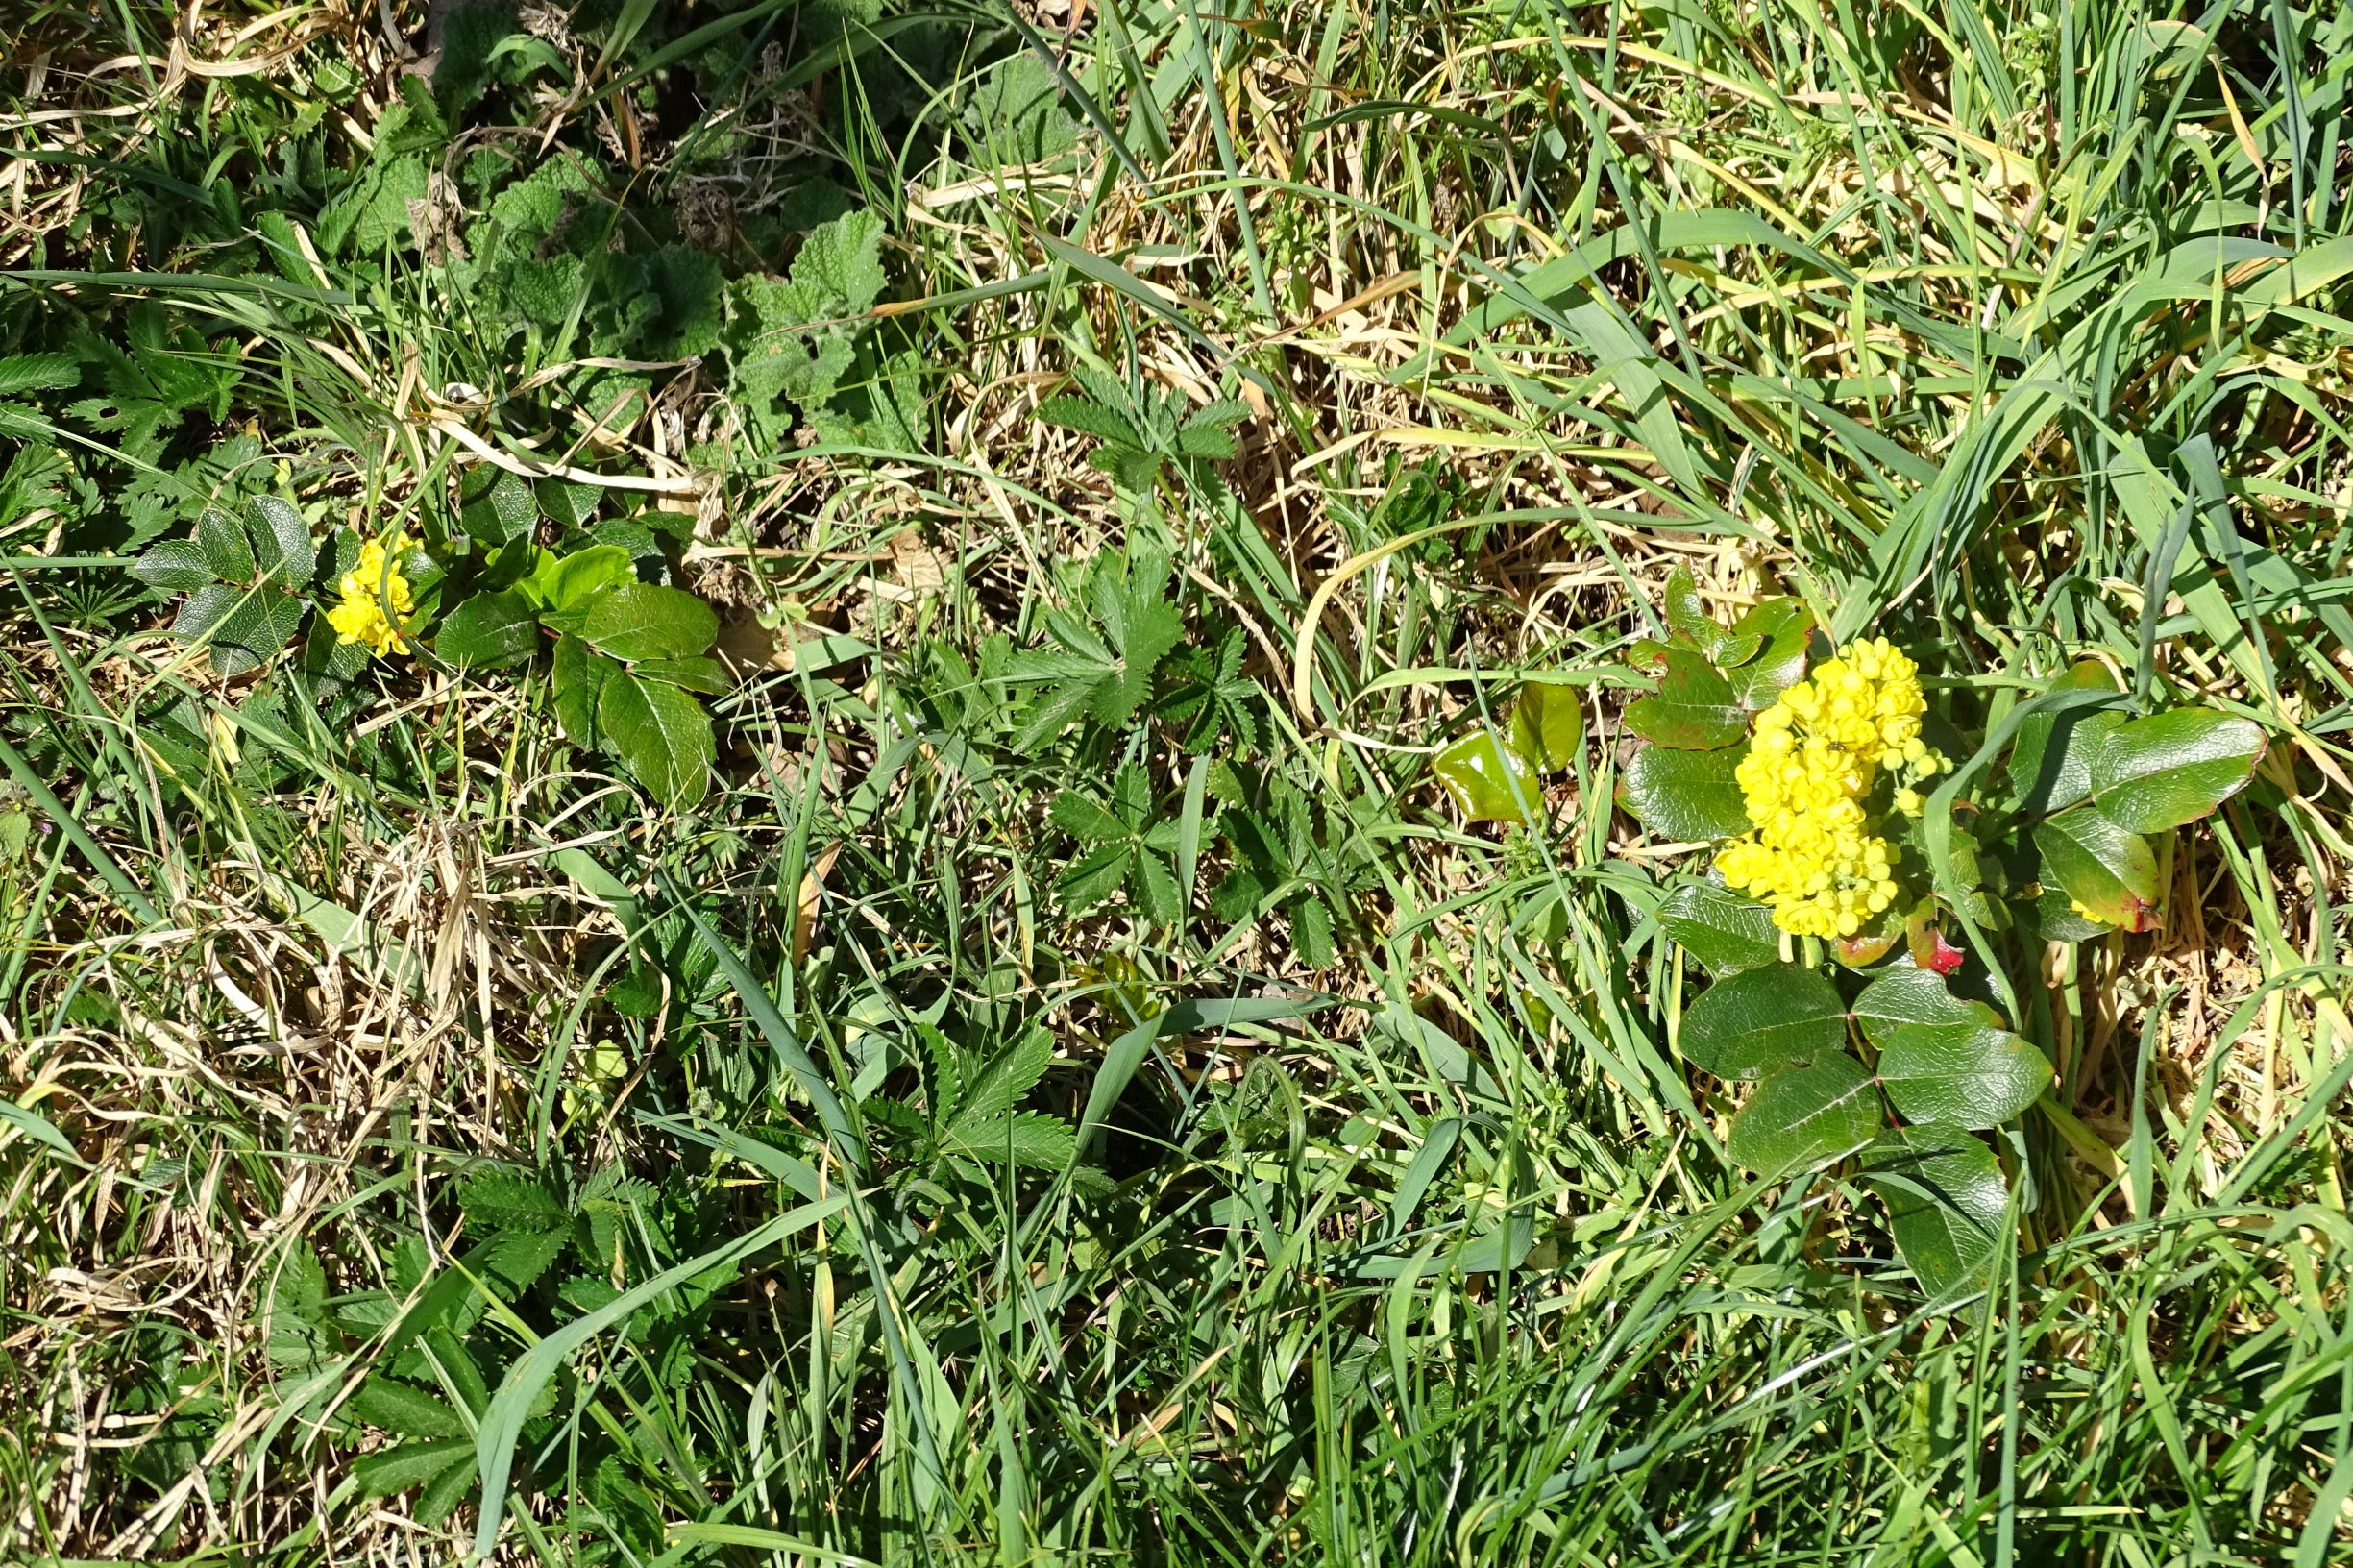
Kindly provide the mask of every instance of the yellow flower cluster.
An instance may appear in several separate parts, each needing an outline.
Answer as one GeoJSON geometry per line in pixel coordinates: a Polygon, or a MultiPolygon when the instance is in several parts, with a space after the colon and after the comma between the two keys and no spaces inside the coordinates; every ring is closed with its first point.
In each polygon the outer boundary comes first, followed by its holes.
{"type": "Polygon", "coordinates": [[[1771,906],[1776,924],[1794,933],[1827,938],[1852,936],[1895,900],[1900,891],[1892,873],[1900,852],[1880,834],[1866,803],[1882,771],[1896,772],[1901,779],[1890,801],[1897,811],[1917,816],[1924,802],[1912,785],[1948,766],[1921,738],[1921,718],[1926,709],[1913,662],[1881,638],[1852,643],[1789,689],[1754,721],[1751,750],[1735,770],[1753,832],[1724,846],[1714,863],[1731,888],[1752,893],[1771,906]]]}
{"type": "Polygon", "coordinates": [[[338,583],[342,599],[326,616],[342,644],[365,643],[379,658],[409,651],[402,634],[414,609],[413,588],[398,568],[399,557],[418,541],[398,530],[386,539],[364,542],[355,570],[345,573],[338,583]]]}

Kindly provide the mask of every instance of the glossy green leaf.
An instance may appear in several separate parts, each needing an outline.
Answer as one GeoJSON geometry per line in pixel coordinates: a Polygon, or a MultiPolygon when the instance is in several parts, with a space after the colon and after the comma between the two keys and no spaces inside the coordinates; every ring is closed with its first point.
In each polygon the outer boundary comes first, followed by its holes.
{"type": "Polygon", "coordinates": [[[241,585],[253,579],[257,570],[249,536],[239,523],[218,507],[207,507],[201,515],[194,529],[194,540],[215,580],[241,585]]]}
{"type": "Polygon", "coordinates": [[[1722,667],[1737,666],[1756,654],[1762,640],[1755,632],[1740,633],[1726,630],[1707,614],[1701,601],[1690,568],[1679,565],[1668,580],[1663,597],[1667,621],[1671,630],[1691,642],[1710,662],[1722,667]]]}
{"type": "Polygon", "coordinates": [[[718,619],[711,607],[696,595],[678,589],[633,582],[598,598],[590,608],[580,633],[603,654],[626,660],[690,657],[703,653],[717,638],[718,619]]]}
{"type": "Polygon", "coordinates": [[[159,590],[179,592],[194,591],[213,583],[216,579],[208,558],[192,540],[168,540],[152,545],[139,556],[130,570],[135,579],[159,590]]]}
{"type": "Polygon", "coordinates": [[[1712,972],[1724,976],[1776,963],[1779,956],[1777,936],[1768,908],[1757,900],[1712,884],[1693,882],[1678,888],[1660,904],[1656,918],[1662,930],[1712,972]]]}
{"type": "Polygon", "coordinates": [[[1952,996],[1944,978],[1929,968],[1899,966],[1877,975],[1856,998],[1851,1013],[1874,1048],[1883,1048],[1888,1038],[1900,1027],[1916,1023],[1998,1026],[1999,1017],[1986,1004],[1952,996]]]}
{"type": "Polygon", "coordinates": [[[1648,745],[1638,747],[1624,765],[1617,791],[1619,803],[1657,838],[1677,842],[1701,842],[1735,838],[1751,828],[1733,771],[1748,749],[1745,744],[1720,749],[1700,751],[1648,745]]]}
{"type": "Polygon", "coordinates": [[[706,792],[716,751],[712,722],[696,698],[674,686],[640,679],[627,671],[616,671],[604,680],[598,697],[597,723],[605,741],[634,775],[665,804],[676,809],[698,802],[706,792]]]}
{"type": "Polygon", "coordinates": [[[1935,1309],[1982,1290],[2002,1246],[2010,1244],[2005,1225],[2007,1187],[1993,1151],[1967,1131],[1948,1126],[1931,1125],[1885,1131],[1868,1153],[1860,1180],[1883,1203],[1898,1248],[1935,1309]]]}
{"type": "Polygon", "coordinates": [[[568,741],[585,750],[602,745],[602,735],[597,720],[598,702],[604,682],[624,667],[597,653],[577,636],[566,635],[557,639],[551,663],[552,695],[558,720],[568,741]]]}
{"type": "Polygon", "coordinates": [[[2041,855],[2046,886],[2054,884],[2092,919],[2136,933],[2154,928],[2160,919],[2158,871],[2154,850],[2145,839],[2121,827],[2105,811],[2084,804],[2036,825],[2032,840],[2041,855]]]}
{"type": "Polygon", "coordinates": [[[1543,809],[1543,788],[1538,774],[1519,751],[1491,731],[1481,729],[1450,743],[1432,762],[1432,770],[1450,797],[1468,820],[1520,821],[1525,812],[1539,815],[1543,809]]]}
{"type": "Polygon", "coordinates": [[[631,668],[641,678],[656,680],[706,695],[722,695],[732,689],[733,684],[720,661],[708,656],[690,658],[643,660],[631,668]]]}
{"type": "Polygon", "coordinates": [[[1991,1128],[2020,1114],[2052,1085],[2053,1071],[2049,1063],[2032,1043],[2006,1030],[1980,1022],[1901,1024],[1889,1033],[1878,1063],[1878,1077],[1900,1114],[1912,1122],[1943,1122],[1973,1129],[1991,1128]]]}
{"type": "Polygon", "coordinates": [[[265,582],[291,591],[305,588],[317,569],[318,559],[307,523],[290,502],[273,494],[255,497],[246,505],[246,528],[258,574],[265,582]]]}
{"type": "Polygon", "coordinates": [[[1767,707],[1806,674],[1814,621],[1801,600],[1785,597],[1766,600],[1743,615],[1730,631],[1733,637],[1757,637],[1760,646],[1753,655],[1727,671],[1727,680],[1738,703],[1752,712],[1767,707]]]}
{"type": "Polygon", "coordinates": [[[1732,746],[1747,737],[1750,715],[1736,700],[1728,681],[1702,654],[1684,648],[1668,648],[1665,656],[1665,671],[1654,693],[1636,699],[1625,710],[1624,723],[1629,730],[1659,746],[1687,749],[1713,749],[1732,746]]]}
{"type": "Polygon", "coordinates": [[[529,577],[518,585],[545,610],[565,611],[584,610],[598,595],[636,582],[635,566],[628,551],[618,545],[599,545],[559,557],[542,551],[529,577]]]}
{"type": "Polygon", "coordinates": [[[1683,1016],[1678,1042],[1685,1058],[1703,1069],[1726,1079],[1758,1078],[1779,1068],[1839,1052],[1845,1041],[1847,1011],[1832,983],[1814,971],[1795,964],[1776,963],[1731,975],[1704,992],[1683,1016]]]}
{"type": "Polygon", "coordinates": [[[2116,928],[2105,923],[2084,918],[2071,907],[2070,895],[2057,882],[2054,875],[2046,870],[2045,879],[2033,907],[2037,930],[2045,941],[2080,942],[2101,937],[2116,928]]]}
{"type": "Polygon", "coordinates": [[[1508,746],[1540,773],[1556,773],[1572,768],[1581,747],[1585,731],[1584,715],[1579,692],[1572,687],[1531,681],[1523,686],[1512,712],[1508,746]]]}
{"type": "Polygon", "coordinates": [[[2100,811],[2128,833],[2154,833],[2202,818],[2248,783],[2266,747],[2263,729],[2249,720],[2192,707],[2124,723],[2106,735],[2091,759],[2092,792],[2100,811]]]}
{"type": "Polygon", "coordinates": [[[199,589],[184,602],[174,621],[174,632],[188,642],[208,644],[215,672],[233,675],[254,670],[282,650],[300,627],[305,606],[301,600],[274,589],[212,583],[199,589]]]}
{"type": "Polygon", "coordinates": [[[462,668],[494,669],[519,664],[533,655],[539,644],[538,617],[527,600],[517,592],[508,590],[472,596],[456,605],[445,619],[434,640],[434,650],[439,656],[462,668]]]}
{"type": "MultiPolygon", "coordinates": [[[[2105,735],[2126,722],[2124,715],[2113,710],[2077,710],[2031,714],[2022,721],[2007,762],[2012,792],[2024,812],[2039,817],[2062,810],[2086,798],[2091,791],[2090,757],[2105,735]]],[[[2119,690],[2111,671],[2097,660],[2081,660],[2051,683],[2050,690],[2119,690]]]]}
{"type": "Polygon", "coordinates": [[[1851,1057],[1839,1052],[1783,1071],[1763,1081],[1733,1119],[1727,1139],[1728,1151],[1736,1164],[1763,1174],[1817,1167],[1869,1142],[1884,1124],[1883,1107],[1870,1073],[1851,1057]]]}
{"type": "Polygon", "coordinates": [[[473,538],[493,546],[529,537],[539,519],[529,484],[517,475],[486,466],[470,475],[461,491],[460,527],[473,538]]]}

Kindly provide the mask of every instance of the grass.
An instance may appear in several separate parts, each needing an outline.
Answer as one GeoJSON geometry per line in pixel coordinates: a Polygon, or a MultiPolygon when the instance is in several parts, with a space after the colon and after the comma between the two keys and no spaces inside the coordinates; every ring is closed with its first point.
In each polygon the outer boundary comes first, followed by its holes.
{"type": "Polygon", "coordinates": [[[2353,1556],[2346,883],[2353,451],[2353,12],[2324,4],[1404,3],[455,7],[23,7],[8,21],[0,257],[0,1555],[18,1561],[912,1561],[2329,1564],[2353,1556]],[[1914,650],[1944,706],[1982,723],[2083,656],[2149,699],[2224,707],[2273,737],[2264,782],[2179,839],[2161,928],[2038,952],[2004,978],[2061,1088],[1996,1140],[2017,1180],[2017,1246],[1964,1311],[1932,1311],[1849,1176],[1759,1183],[1723,1155],[1731,1091],[1683,1066],[1675,1026],[1703,983],[1652,917],[1687,856],[1612,808],[1626,654],[1679,565],[1721,616],[1777,590],[1914,650]],[[716,773],[674,806],[619,754],[568,741],[554,670],[401,658],[330,671],[323,637],[235,674],[170,632],[177,600],[126,569],[213,503],[281,494],[316,528],[483,536],[502,473],[545,543],[612,543],[721,609],[716,773]],[[1531,674],[1575,692],[1592,738],[1529,829],[1463,822],[1430,778],[1434,750],[1500,716],[1531,674]]]}

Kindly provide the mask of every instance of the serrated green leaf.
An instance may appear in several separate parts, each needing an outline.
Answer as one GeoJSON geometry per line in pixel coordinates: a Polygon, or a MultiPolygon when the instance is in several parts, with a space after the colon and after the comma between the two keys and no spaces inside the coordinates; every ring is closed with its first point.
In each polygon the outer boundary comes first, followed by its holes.
{"type": "Polygon", "coordinates": [[[1080,398],[1065,395],[1042,400],[1037,410],[1037,416],[1042,423],[1087,434],[1113,445],[1140,450],[1145,446],[1144,439],[1126,417],[1116,411],[1080,398]]]}
{"type": "Polygon", "coordinates": [[[1734,625],[1730,637],[1757,639],[1757,650],[1725,674],[1738,704],[1752,713],[1770,706],[1806,673],[1814,623],[1811,614],[1800,600],[1785,597],[1765,600],[1743,615],[1734,625]]]}
{"type": "Polygon", "coordinates": [[[1627,729],[1657,745],[1683,749],[1708,750],[1732,746],[1747,737],[1750,715],[1737,701],[1729,682],[1701,654],[1689,649],[1670,647],[1664,654],[1665,669],[1654,693],[1638,698],[1628,706],[1623,717],[1627,729]]]}
{"type": "Polygon", "coordinates": [[[350,1468],[363,1497],[382,1497],[427,1483],[456,1466],[471,1474],[475,1448],[470,1438],[444,1437],[406,1443],[355,1459],[350,1468]]]}
{"type": "Polygon", "coordinates": [[[551,667],[552,696],[559,723],[567,739],[575,746],[589,750],[602,746],[602,734],[597,720],[597,703],[605,680],[622,669],[622,665],[596,652],[578,636],[567,634],[557,638],[551,667]]]}
{"type": "Polygon", "coordinates": [[[308,583],[319,561],[307,523],[291,503],[277,495],[252,497],[246,506],[246,527],[257,572],[264,582],[288,590],[299,590],[308,583]]]}
{"type": "Polygon", "coordinates": [[[2081,905],[2095,919],[2131,931],[2152,930],[2161,919],[2158,871],[2154,850],[2145,839],[2125,829],[2098,807],[2087,803],[2038,823],[2032,834],[2047,885],[2055,884],[2071,903],[2081,905]]]}
{"type": "Polygon", "coordinates": [[[718,634],[718,618],[710,606],[692,592],[634,581],[601,596],[590,607],[580,634],[602,654],[625,660],[694,657],[710,649],[718,634]]]}
{"type": "MultiPolygon", "coordinates": [[[[2125,716],[2112,710],[2070,710],[2059,713],[2029,714],[2022,722],[2006,764],[2010,784],[2022,811],[2037,817],[2058,812],[2086,798],[2091,789],[2090,759],[2103,736],[2124,723],[2125,716]]],[[[2104,664],[2089,659],[2078,662],[2052,683],[2050,690],[2117,690],[2115,679],[2104,664]]]]}
{"type": "Polygon", "coordinates": [[[1688,640],[1709,662],[1726,669],[1744,664],[1757,652],[1763,640],[1757,632],[1734,632],[1724,629],[1707,614],[1699,598],[1696,582],[1687,565],[1679,565],[1669,578],[1663,597],[1668,625],[1673,632],[1688,640]]]}
{"type": "Polygon", "coordinates": [[[244,527],[227,512],[217,507],[207,507],[201,514],[194,529],[194,540],[214,578],[221,582],[241,585],[252,581],[257,570],[250,539],[244,527]]]}
{"type": "Polygon", "coordinates": [[[130,568],[131,576],[156,589],[172,592],[187,592],[204,588],[216,580],[209,561],[192,540],[169,540],[151,545],[130,568]]]}
{"type": "Polygon", "coordinates": [[[1708,883],[1687,883],[1672,892],[1659,907],[1656,918],[1663,932],[1720,978],[1778,962],[1778,942],[1768,906],[1752,898],[1708,883]]]}
{"type": "Polygon", "coordinates": [[[1065,791],[1057,794],[1049,809],[1048,818],[1056,827],[1085,842],[1125,841],[1133,837],[1133,831],[1125,821],[1091,798],[1074,791],[1065,791]]]}
{"type": "Polygon", "coordinates": [[[711,718],[692,696],[671,685],[641,680],[624,670],[605,678],[598,697],[597,723],[601,735],[632,773],[665,804],[676,810],[699,800],[706,792],[717,750],[711,718]]]}
{"type": "Polygon", "coordinates": [[[413,1385],[371,1374],[346,1404],[346,1411],[368,1424],[406,1437],[467,1437],[468,1429],[456,1411],[440,1399],[413,1385]]]}
{"type": "Polygon", "coordinates": [[[1649,745],[1640,746],[1625,763],[1617,788],[1618,803],[1658,838],[1676,842],[1703,842],[1734,838],[1751,828],[1734,771],[1747,752],[1746,743],[1719,749],[1695,751],[1649,745]]]}
{"type": "Polygon", "coordinates": [[[1870,1044],[1880,1049],[1896,1029],[1913,1023],[1998,1026],[1999,1017],[1988,1005],[1953,996],[1943,977],[1929,968],[1900,967],[1885,970],[1871,981],[1854,1001],[1851,1014],[1870,1044]]]}
{"type": "Polygon", "coordinates": [[[1432,761],[1430,770],[1467,820],[1517,821],[1543,816],[1545,797],[1540,778],[1519,750],[1489,730],[1480,729],[1459,738],[1442,749],[1432,761]]]}
{"type": "Polygon", "coordinates": [[[1840,1052],[1764,1079],[1730,1123],[1726,1149],[1736,1164],[1763,1174],[1815,1168],[1869,1142],[1884,1124],[1884,1112],[1871,1075],[1854,1059],[1840,1052]]]}
{"type": "Polygon", "coordinates": [[[459,1206],[466,1218],[476,1226],[501,1230],[541,1231],[570,1225],[571,1213],[536,1180],[507,1171],[485,1168],[468,1177],[459,1188],[459,1206]]]}
{"type": "Polygon", "coordinates": [[[941,1139],[941,1152],[980,1161],[1033,1168],[1063,1169],[1075,1155],[1075,1137],[1066,1123],[1042,1113],[1023,1113],[985,1122],[960,1121],[958,1127],[941,1139]]]}
{"type": "Polygon", "coordinates": [[[486,465],[475,471],[461,492],[460,527],[474,539],[494,546],[529,538],[539,520],[530,486],[518,475],[486,465]]]}
{"type": "Polygon", "coordinates": [[[523,595],[510,589],[475,595],[458,603],[444,619],[433,642],[436,654],[462,669],[497,669],[521,663],[531,657],[539,646],[539,617],[523,595]]]}
{"type": "Polygon", "coordinates": [[[1911,1122],[1942,1122],[1972,1129],[1991,1128],[2020,1114],[2052,1085],[2052,1065],[2029,1042],[2008,1031],[1979,1022],[1901,1024],[1890,1033],[1878,1063],[1878,1076],[1898,1110],[1911,1122]]]}
{"type": "Polygon", "coordinates": [[[185,640],[208,645],[214,669],[222,674],[236,674],[257,668],[282,650],[299,629],[304,609],[302,601],[272,588],[250,588],[214,582],[197,590],[182,606],[174,622],[174,632],[185,640]]]}
{"type": "Polygon", "coordinates": [[[61,353],[44,353],[0,356],[0,397],[10,397],[32,390],[71,388],[79,384],[81,365],[71,355],[61,353]]]}
{"type": "Polygon", "coordinates": [[[2091,759],[2092,792],[2100,812],[2131,834],[2161,832],[2199,819],[2249,783],[2267,744],[2262,728],[2249,720],[2194,707],[2123,723],[2104,737],[2091,759]]]}
{"type": "Polygon", "coordinates": [[[1838,1052],[1845,1043],[1847,1011],[1833,985],[1818,973],[1796,964],[1776,963],[1730,975],[1705,991],[1683,1017],[1678,1041],[1686,1060],[1723,1079],[1751,1079],[1838,1052]]]}
{"type": "Polygon", "coordinates": [[[1983,1289],[2007,1237],[2005,1229],[2007,1187],[1993,1152],[1983,1142],[1957,1128],[1932,1125],[1884,1131],[1868,1153],[1860,1179],[1884,1204],[1897,1247],[1927,1296],[1932,1311],[1983,1289]]]}
{"type": "Polygon", "coordinates": [[[1054,1037],[1045,1029],[1032,1029],[972,1079],[959,1099],[956,1122],[960,1125],[993,1122],[1011,1112],[1041,1081],[1051,1063],[1054,1037]]]}

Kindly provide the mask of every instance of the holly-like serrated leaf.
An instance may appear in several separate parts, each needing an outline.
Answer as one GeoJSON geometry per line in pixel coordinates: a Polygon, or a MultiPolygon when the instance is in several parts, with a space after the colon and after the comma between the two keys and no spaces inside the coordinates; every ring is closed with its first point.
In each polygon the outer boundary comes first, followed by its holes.
{"type": "Polygon", "coordinates": [[[717,750],[712,722],[696,698],[674,686],[641,679],[622,670],[604,679],[598,697],[597,723],[601,735],[625,765],[663,803],[676,810],[699,801],[706,792],[717,750]]]}
{"type": "Polygon", "coordinates": [[[1684,749],[1713,749],[1734,745],[1747,736],[1750,714],[1736,701],[1729,682],[1703,655],[1691,649],[1670,647],[1664,654],[1665,670],[1654,694],[1635,699],[1624,712],[1626,728],[1656,745],[1684,749]]]}
{"type": "Polygon", "coordinates": [[[2154,850],[2145,839],[2123,828],[2097,806],[2086,804],[2055,816],[2035,826],[2032,839],[2041,856],[2046,886],[2055,884],[2072,903],[2081,905],[2094,919],[2129,931],[2152,930],[2160,920],[2158,871],[2154,850]]]}
{"type": "Polygon", "coordinates": [[[192,540],[166,540],[152,545],[138,557],[130,570],[135,578],[156,589],[170,592],[189,592],[208,586],[216,581],[209,560],[192,540]]]}
{"type": "Polygon", "coordinates": [[[1757,652],[1762,640],[1757,632],[1735,633],[1725,630],[1707,614],[1700,599],[1695,580],[1688,567],[1679,564],[1670,577],[1663,596],[1668,625],[1675,634],[1686,639],[1710,662],[1725,669],[1743,664],[1757,652]]]}
{"type": "Polygon", "coordinates": [[[2052,1085],[2052,1066],[2030,1042],[2005,1030],[1979,1022],[1902,1023],[1889,1033],[1878,1063],[1878,1076],[1899,1112],[1912,1122],[1942,1122],[1972,1129],[1991,1128],[2020,1114],[2052,1085]]]}
{"type": "MultiPolygon", "coordinates": [[[[2063,810],[2088,797],[2091,788],[2090,758],[2104,736],[2125,723],[2125,716],[2113,710],[2076,710],[2028,715],[2022,723],[2007,763],[2010,785],[2022,812],[2038,817],[2063,810]]],[[[2118,690],[2105,665],[2089,659],[2078,662],[2052,683],[2051,690],[2118,690]]]]}
{"type": "Polygon", "coordinates": [[[588,750],[602,746],[602,734],[597,720],[597,704],[604,682],[623,666],[594,651],[582,639],[567,633],[556,640],[551,668],[552,696],[559,723],[567,739],[575,746],[588,750]]]}
{"type": "Polygon", "coordinates": [[[1679,887],[1660,904],[1656,918],[1664,933],[1720,978],[1778,962],[1778,942],[1768,907],[1757,900],[1712,884],[1693,882],[1679,887]]]}
{"type": "Polygon", "coordinates": [[[1847,1009],[1830,982],[1804,967],[1778,962],[1730,975],[1708,989],[1683,1016],[1678,1041],[1684,1056],[1699,1067],[1725,1079],[1751,1079],[1838,1052],[1845,1043],[1847,1009]]]}
{"type": "Polygon", "coordinates": [[[1655,837],[1675,842],[1703,842],[1735,838],[1751,828],[1734,771],[1747,752],[1746,743],[1714,750],[1687,750],[1650,745],[1640,746],[1625,763],[1616,791],[1619,803],[1655,837]]]}
{"type": "Polygon", "coordinates": [[[2262,728],[2250,721],[2203,708],[2175,710],[2123,723],[2105,735],[2091,759],[2092,792],[2099,810],[2127,833],[2162,832],[2199,819],[2249,783],[2267,744],[2262,728]]]}
{"type": "Polygon", "coordinates": [[[1897,1028],[1915,1023],[1998,1026],[1998,1016],[1985,1004],[1953,996],[1943,977],[1929,968],[1898,967],[1876,975],[1856,998],[1851,1013],[1874,1048],[1882,1047],[1897,1028]]]}
{"type": "Polygon", "coordinates": [[[1839,1052],[1765,1078],[1733,1119],[1727,1139],[1727,1151],[1736,1164],[1762,1174],[1815,1168],[1871,1141],[1884,1124],[1883,1108],[1871,1075],[1851,1057],[1839,1052]]]}
{"type": "Polygon", "coordinates": [[[1519,750],[1489,730],[1480,729],[1459,738],[1442,749],[1432,761],[1431,770],[1450,798],[1469,821],[1519,821],[1542,817],[1545,799],[1541,781],[1519,750]]]}
{"type": "Polygon", "coordinates": [[[2010,1243],[2006,1226],[2007,1187],[1993,1152],[1969,1133],[1952,1127],[1932,1125],[1884,1131],[1868,1153],[1860,1179],[1884,1204],[1897,1246],[1929,1300],[1930,1311],[1947,1307],[1983,1288],[2001,1248],[2010,1243]]]}
{"type": "Polygon", "coordinates": [[[292,504],[279,496],[264,495],[252,498],[246,505],[246,527],[257,572],[264,582],[293,592],[307,584],[317,568],[317,552],[306,522],[292,504]]]}
{"type": "Polygon", "coordinates": [[[455,606],[444,620],[434,641],[434,650],[441,657],[461,668],[493,669],[520,664],[531,657],[540,644],[538,614],[522,595],[510,589],[471,596],[455,606]]]}
{"type": "Polygon", "coordinates": [[[717,640],[718,616],[703,600],[687,591],[632,581],[600,597],[591,605],[580,634],[602,654],[625,660],[693,657],[703,653],[717,640]]]}
{"type": "Polygon", "coordinates": [[[251,582],[257,571],[250,538],[243,527],[228,512],[217,507],[207,507],[201,514],[194,529],[194,540],[214,578],[224,583],[241,585],[251,582]]]}
{"type": "Polygon", "coordinates": [[[1736,638],[1755,637],[1758,649],[1735,668],[1727,669],[1727,680],[1738,704],[1752,713],[1770,706],[1806,673],[1810,641],[1815,628],[1812,616],[1800,600],[1785,597],[1765,600],[1743,615],[1729,633],[1736,638]]]}

